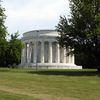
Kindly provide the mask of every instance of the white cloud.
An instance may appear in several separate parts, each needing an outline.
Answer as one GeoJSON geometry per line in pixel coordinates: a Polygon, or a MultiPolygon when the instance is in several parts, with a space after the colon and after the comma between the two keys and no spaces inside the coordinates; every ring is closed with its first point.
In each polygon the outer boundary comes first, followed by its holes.
{"type": "Polygon", "coordinates": [[[8,30],[11,32],[13,32],[17,30],[22,31],[20,32],[24,32],[30,29],[30,27],[33,27],[33,29],[37,28],[41,28],[46,26],[46,28],[50,28],[50,24],[52,29],[58,22],[57,21],[59,20],[59,16],[62,15],[69,14],[69,10],[68,1],[60,0],[54,0],[56,1],[52,0],[7,0],[3,2],[3,5],[6,9],[6,13],[7,17],[6,24],[8,26],[8,30]],[[38,25],[38,27],[37,27],[34,25],[38,25]]]}

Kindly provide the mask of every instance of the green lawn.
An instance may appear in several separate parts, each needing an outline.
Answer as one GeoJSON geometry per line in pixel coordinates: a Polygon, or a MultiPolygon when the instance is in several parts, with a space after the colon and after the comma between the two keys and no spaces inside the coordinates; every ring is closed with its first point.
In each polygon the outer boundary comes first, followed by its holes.
{"type": "Polygon", "coordinates": [[[40,70],[22,69],[0,69],[0,100],[100,100],[100,74],[96,72],[96,70],[58,70],[40,70]]]}

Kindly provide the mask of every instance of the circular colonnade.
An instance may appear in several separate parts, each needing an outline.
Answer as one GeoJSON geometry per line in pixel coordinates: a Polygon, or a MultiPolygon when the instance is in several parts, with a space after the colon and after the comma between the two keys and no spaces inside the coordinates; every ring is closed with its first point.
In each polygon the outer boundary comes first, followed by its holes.
{"type": "Polygon", "coordinates": [[[22,52],[21,62],[20,66],[27,67],[35,68],[39,68],[43,69],[41,68],[56,69],[54,68],[59,69],[79,69],[83,68],[80,66],[76,66],[74,60],[74,56],[73,54],[67,55],[66,54],[70,51],[69,47],[68,49],[60,47],[57,41],[57,36],[59,36],[57,32],[54,30],[33,30],[35,31],[30,31],[23,34],[22,40],[24,45],[24,49],[23,47],[22,52]]]}

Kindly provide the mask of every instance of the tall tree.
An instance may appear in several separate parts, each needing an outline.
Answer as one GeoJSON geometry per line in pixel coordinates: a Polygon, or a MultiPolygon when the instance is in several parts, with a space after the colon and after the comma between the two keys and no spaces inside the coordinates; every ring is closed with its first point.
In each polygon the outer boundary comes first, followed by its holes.
{"type": "Polygon", "coordinates": [[[18,39],[18,35],[19,37],[18,33],[12,34],[11,35],[11,39],[8,41],[6,40],[7,32],[5,25],[4,25],[6,17],[4,13],[5,9],[1,6],[1,0],[0,1],[0,67],[5,67],[3,66],[8,67],[10,65],[11,66],[15,64],[18,65],[20,62],[21,58],[21,54],[22,44],[20,39],[18,39]]]}
{"type": "Polygon", "coordinates": [[[5,9],[3,8],[1,4],[1,0],[0,1],[0,39],[5,39],[5,38],[7,34],[6,28],[4,24],[6,17],[4,13],[5,9]]]}
{"type": "Polygon", "coordinates": [[[60,44],[63,46],[74,48],[74,53],[79,54],[80,54],[85,57],[83,58],[88,60],[87,61],[85,60],[86,64],[92,64],[93,66],[97,66],[97,68],[100,68],[100,50],[100,0],[69,0],[70,4],[71,14],[71,18],[67,19],[64,15],[64,17],[60,17],[60,20],[57,26],[57,31],[59,32],[60,36],[58,39],[60,44]]]}
{"type": "Polygon", "coordinates": [[[7,44],[6,37],[7,33],[6,28],[4,24],[5,20],[6,17],[4,13],[5,9],[1,6],[1,0],[0,1],[0,66],[6,66],[6,54],[7,44]]]}

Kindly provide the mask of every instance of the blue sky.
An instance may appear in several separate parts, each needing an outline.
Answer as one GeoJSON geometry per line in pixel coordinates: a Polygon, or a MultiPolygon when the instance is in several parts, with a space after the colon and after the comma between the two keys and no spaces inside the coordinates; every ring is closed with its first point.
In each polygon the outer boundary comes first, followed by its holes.
{"type": "Polygon", "coordinates": [[[67,15],[65,16],[69,15],[69,4],[68,0],[3,0],[2,4],[5,9],[6,9],[5,13],[7,16],[7,18],[5,24],[8,28],[8,32],[11,33],[15,33],[13,32],[19,31],[20,34],[25,33],[23,32],[39,29],[55,29],[55,27],[57,24],[59,20],[59,16],[62,15],[67,15]]]}

